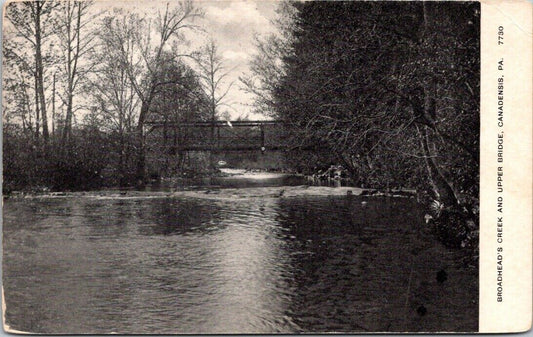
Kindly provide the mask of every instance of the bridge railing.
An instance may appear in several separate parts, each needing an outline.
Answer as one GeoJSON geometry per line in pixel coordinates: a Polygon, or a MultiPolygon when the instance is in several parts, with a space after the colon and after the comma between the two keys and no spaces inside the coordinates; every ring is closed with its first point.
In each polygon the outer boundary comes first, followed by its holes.
{"type": "Polygon", "coordinates": [[[174,122],[150,122],[146,123],[148,129],[147,136],[151,144],[160,148],[167,147],[174,151],[256,151],[281,150],[287,147],[287,136],[284,130],[283,123],[279,121],[268,120],[266,121],[217,121],[213,122],[207,121],[185,122],[178,123],[174,122]]]}

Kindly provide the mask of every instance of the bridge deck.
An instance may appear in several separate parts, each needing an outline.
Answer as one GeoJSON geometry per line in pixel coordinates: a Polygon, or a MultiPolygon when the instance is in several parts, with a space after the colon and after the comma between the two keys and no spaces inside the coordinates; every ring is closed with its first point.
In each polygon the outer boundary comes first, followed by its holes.
{"type": "Polygon", "coordinates": [[[166,148],[170,147],[179,151],[211,151],[215,152],[234,151],[275,151],[288,149],[287,143],[282,121],[272,120],[239,120],[237,121],[205,121],[175,122],[153,121],[145,123],[149,128],[147,134],[154,139],[153,144],[157,147],[166,148]]]}
{"type": "Polygon", "coordinates": [[[201,127],[201,128],[220,127],[249,127],[262,126],[283,125],[283,122],[278,120],[259,120],[249,121],[245,120],[227,121],[220,121],[218,120],[213,122],[211,121],[205,121],[183,122],[164,122],[158,121],[146,122],[145,124],[153,128],[164,127],[192,128],[201,127]]]}

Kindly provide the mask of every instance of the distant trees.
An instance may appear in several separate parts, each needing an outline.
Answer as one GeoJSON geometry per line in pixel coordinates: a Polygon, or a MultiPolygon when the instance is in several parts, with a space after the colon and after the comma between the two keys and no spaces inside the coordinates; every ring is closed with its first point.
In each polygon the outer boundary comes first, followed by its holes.
{"type": "Polygon", "coordinates": [[[66,112],[63,125],[62,137],[62,141],[65,142],[70,138],[72,130],[72,122],[74,111],[74,104],[73,100],[80,81],[84,79],[91,70],[89,66],[84,66],[84,63],[88,63],[87,57],[94,44],[94,34],[88,26],[93,18],[88,12],[92,4],[92,1],[74,1],[69,0],[58,3],[58,14],[56,18],[56,32],[62,59],[59,62],[60,68],[64,78],[64,93],[61,97],[66,108],[66,112]]]}
{"type": "Polygon", "coordinates": [[[137,168],[136,173],[138,181],[144,181],[146,175],[145,166],[144,124],[148,117],[155,96],[160,87],[168,82],[161,81],[158,76],[165,62],[165,50],[172,50],[176,58],[179,54],[178,47],[184,31],[198,28],[193,23],[194,19],[200,17],[203,13],[189,0],[178,2],[176,7],[171,7],[167,4],[166,9],[157,13],[156,20],[134,14],[130,14],[114,17],[108,17],[104,23],[104,29],[106,33],[102,35],[107,41],[116,50],[115,55],[126,73],[133,89],[140,100],[140,111],[137,117],[136,129],[137,147],[137,168]],[[155,38],[150,32],[156,32],[155,38]]]}
{"type": "Polygon", "coordinates": [[[164,53],[163,57],[166,61],[159,71],[158,77],[163,83],[156,92],[150,110],[149,120],[162,123],[163,127],[152,132],[157,134],[158,143],[151,145],[159,148],[150,150],[158,157],[160,173],[167,176],[175,175],[184,169],[186,154],[180,148],[191,143],[195,139],[203,137],[209,139],[207,134],[198,134],[198,130],[193,131],[179,125],[182,123],[211,120],[210,99],[209,94],[205,91],[200,82],[200,75],[182,61],[176,58],[170,53],[164,53]]]}
{"type": "MultiPolygon", "coordinates": [[[[208,102],[207,106],[210,114],[210,120],[213,124],[210,130],[210,142],[214,145],[215,137],[215,128],[214,124],[217,119],[218,112],[222,106],[227,106],[226,97],[234,83],[224,83],[230,71],[225,69],[224,62],[219,54],[217,46],[214,40],[210,40],[207,44],[202,47],[199,51],[195,52],[192,56],[195,61],[198,68],[198,76],[208,98],[208,102]]],[[[210,166],[214,167],[213,157],[210,153],[210,166]]]]}
{"type": "MultiPolygon", "coordinates": [[[[133,10],[111,8],[107,14],[93,7],[91,1],[33,1],[13,2],[7,5],[3,66],[4,100],[3,110],[4,130],[4,190],[32,187],[63,188],[87,188],[106,183],[126,185],[136,181],[144,182],[146,176],[145,123],[148,119],[175,123],[212,119],[213,96],[217,106],[222,104],[221,82],[214,83],[216,95],[202,82],[207,74],[201,70],[187,66],[182,60],[186,55],[191,64],[193,58],[206,67],[205,61],[211,54],[217,81],[223,77],[218,56],[205,50],[194,53],[185,49],[185,33],[201,30],[194,21],[204,14],[192,1],[186,0],[164,6],[150,14],[140,14],[133,10]],[[49,133],[49,124],[55,132],[49,133]]],[[[186,143],[187,133],[169,128],[162,145],[177,149],[176,145],[186,143]]],[[[183,155],[172,149],[165,160],[173,162],[172,156],[177,156],[178,170],[183,167],[183,155]]]]}
{"type": "Polygon", "coordinates": [[[274,22],[277,32],[264,36],[255,36],[258,52],[250,62],[251,73],[240,77],[240,80],[243,85],[243,89],[255,96],[254,105],[256,112],[266,115],[273,115],[277,117],[276,106],[276,100],[274,93],[276,88],[286,74],[285,64],[283,59],[292,54],[291,44],[294,39],[294,33],[297,10],[290,1],[280,1],[277,10],[278,17],[274,22]]]}
{"type": "MultiPolygon", "coordinates": [[[[115,18],[108,16],[102,18],[103,24],[94,32],[98,43],[90,53],[92,73],[88,80],[84,85],[83,91],[89,93],[96,112],[96,118],[102,121],[105,130],[111,134],[111,139],[117,153],[117,175],[119,184],[126,185],[131,179],[133,174],[130,168],[135,161],[134,144],[134,133],[140,101],[132,85],[128,74],[117,54],[116,44],[110,36],[109,23],[115,18]]],[[[131,36],[129,41],[125,41],[125,48],[124,52],[133,58],[131,36]]]]}
{"type": "MultiPolygon", "coordinates": [[[[217,46],[214,40],[211,40],[197,52],[193,56],[199,68],[198,75],[200,80],[209,99],[209,110],[211,114],[211,121],[214,122],[217,118],[217,112],[218,108],[226,104],[225,99],[233,84],[232,82],[228,84],[224,82],[229,73],[229,71],[225,69],[221,56],[219,54],[217,46]]],[[[214,135],[212,134],[212,140],[214,135]]]]}

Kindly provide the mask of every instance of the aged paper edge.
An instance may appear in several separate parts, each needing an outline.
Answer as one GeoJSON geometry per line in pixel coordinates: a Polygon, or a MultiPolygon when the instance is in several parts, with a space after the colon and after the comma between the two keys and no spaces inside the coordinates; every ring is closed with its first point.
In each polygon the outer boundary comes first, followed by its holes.
{"type": "Polygon", "coordinates": [[[531,329],[532,305],[532,99],[532,3],[527,1],[500,1],[481,1],[481,76],[480,155],[481,159],[480,188],[480,275],[479,332],[486,333],[511,332],[522,332],[531,329]],[[498,118],[498,108],[503,104],[503,125],[498,118]],[[499,97],[498,84],[503,84],[503,100],[499,97]],[[498,162],[498,149],[503,155],[503,160],[498,162]],[[503,149],[498,148],[498,141],[503,142],[503,149]]]}
{"type": "MultiPolygon", "coordinates": [[[[481,75],[480,158],[482,165],[480,175],[480,249],[479,333],[523,332],[532,328],[532,206],[533,202],[532,163],[532,94],[533,90],[532,61],[532,19],[533,3],[526,1],[500,0],[496,1],[484,0],[481,4],[481,75]],[[499,128],[497,115],[498,97],[497,90],[498,78],[504,74],[504,126],[499,128]],[[502,302],[498,302],[497,267],[498,256],[497,250],[500,246],[503,250],[501,254],[503,266],[502,289],[502,302]],[[504,137],[503,163],[497,163],[498,135],[503,131],[504,137]],[[502,243],[497,243],[497,217],[503,217],[502,243]],[[503,168],[503,192],[499,193],[497,189],[498,166],[503,168]],[[498,45],[498,28],[504,26],[504,45],[498,45]],[[503,197],[503,213],[498,212],[498,196],[503,197]],[[498,60],[504,59],[503,71],[498,71],[498,60]]],[[[13,329],[5,321],[5,298],[2,286],[2,318],[4,331],[16,334],[30,333],[13,329]]],[[[2,6],[11,1],[2,1],[2,6]]]]}
{"type": "Polygon", "coordinates": [[[17,334],[30,334],[30,332],[20,331],[21,330],[12,329],[6,322],[6,306],[4,293],[4,289],[3,284],[1,289],[2,303],[2,322],[4,331],[8,333],[17,334]]]}

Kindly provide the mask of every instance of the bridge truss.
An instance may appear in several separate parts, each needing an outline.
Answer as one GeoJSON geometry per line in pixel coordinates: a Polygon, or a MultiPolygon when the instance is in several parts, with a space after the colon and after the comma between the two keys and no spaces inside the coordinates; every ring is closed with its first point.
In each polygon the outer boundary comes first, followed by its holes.
{"type": "Polygon", "coordinates": [[[276,151],[288,149],[287,137],[282,121],[271,120],[240,121],[225,121],[167,122],[149,122],[145,123],[147,130],[146,135],[150,143],[169,148],[179,152],[196,151],[222,152],[237,151],[276,151]]]}

